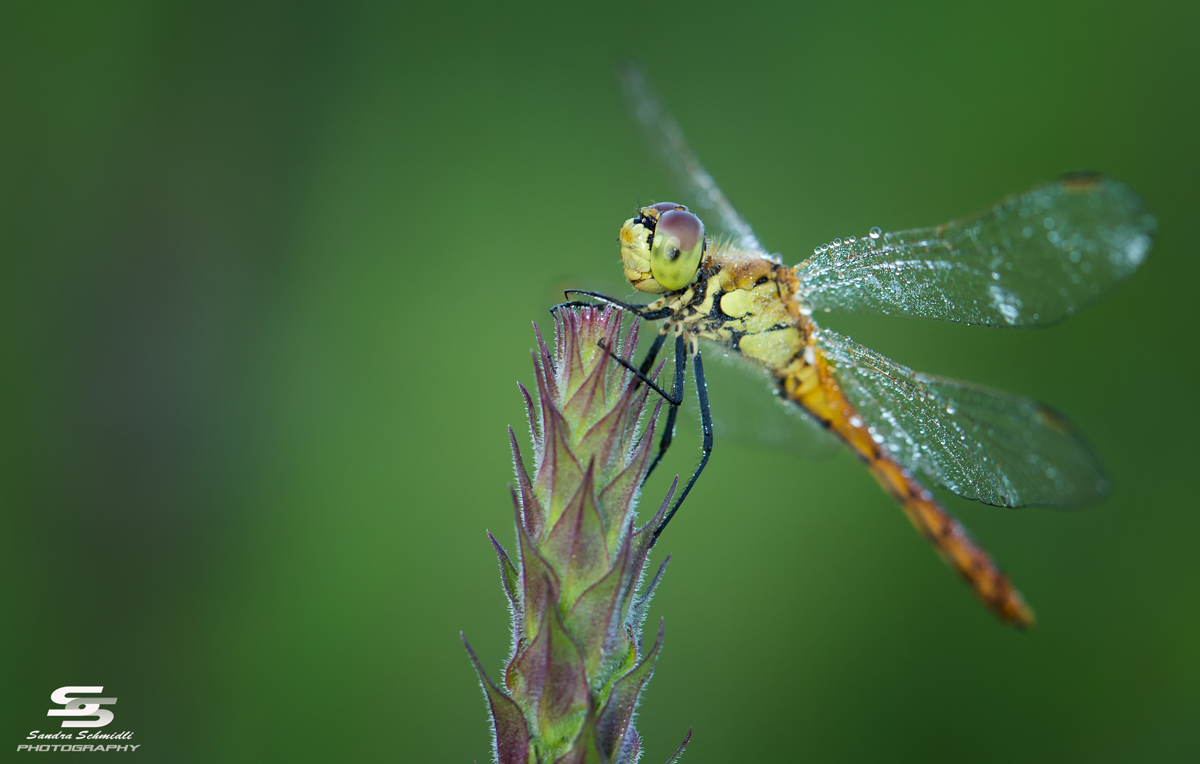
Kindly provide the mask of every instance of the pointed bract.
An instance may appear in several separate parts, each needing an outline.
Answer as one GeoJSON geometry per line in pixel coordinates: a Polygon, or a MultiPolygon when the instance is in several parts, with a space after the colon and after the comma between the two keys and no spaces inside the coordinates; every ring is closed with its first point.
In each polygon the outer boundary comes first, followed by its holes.
{"type": "Polygon", "coordinates": [[[593,468],[589,466],[578,489],[541,546],[541,552],[557,573],[563,586],[564,606],[569,607],[577,596],[602,577],[609,567],[608,549],[594,495],[593,468]]]}
{"type": "Polygon", "coordinates": [[[514,700],[500,690],[490,679],[464,635],[460,634],[464,645],[474,665],[489,704],[493,725],[493,735],[494,751],[498,764],[529,764],[531,757],[529,732],[523,712],[514,700]]]}
{"type": "Polygon", "coordinates": [[[503,586],[510,605],[514,613],[520,613],[520,575],[511,561],[506,552],[489,530],[487,534],[499,558],[503,586]]]}
{"type": "Polygon", "coordinates": [[[663,561],[656,573],[641,595],[634,600],[631,605],[625,621],[626,625],[634,632],[640,633],[642,627],[647,614],[650,602],[665,572],[666,567],[670,560],[670,554],[663,561]]]}
{"type": "Polygon", "coordinates": [[[562,623],[555,608],[550,608],[543,616],[543,623],[538,635],[514,661],[515,672],[524,682],[518,697],[535,709],[539,735],[553,746],[558,741],[571,741],[578,733],[589,705],[588,682],[582,655],[562,623]]]}
{"type": "MultiPolygon", "coordinates": [[[[631,509],[645,476],[645,472],[649,465],[655,427],[661,410],[661,403],[652,416],[648,428],[636,450],[632,453],[627,466],[602,491],[599,498],[601,505],[605,507],[610,515],[619,515],[623,519],[631,513],[631,509]]],[[[610,545],[613,541],[613,531],[622,527],[619,523],[610,523],[610,545]]]]}
{"type": "Polygon", "coordinates": [[[630,560],[630,547],[627,540],[618,556],[617,562],[607,574],[584,592],[574,604],[566,619],[566,623],[583,653],[589,677],[596,675],[604,655],[604,650],[614,626],[620,626],[618,599],[622,593],[621,588],[630,560]]]}
{"type": "Polygon", "coordinates": [[[545,526],[546,520],[544,511],[536,496],[527,474],[515,435],[510,426],[509,431],[511,447],[518,487],[523,523],[527,533],[534,538],[539,538],[545,526]]]}
{"type": "Polygon", "coordinates": [[[520,554],[523,613],[523,638],[528,639],[535,637],[541,622],[544,611],[550,608],[556,608],[559,596],[559,580],[553,569],[537,551],[532,541],[520,523],[519,506],[514,493],[513,499],[518,515],[517,530],[520,554]]]}
{"type": "Polygon", "coordinates": [[[656,641],[653,647],[640,663],[614,683],[607,703],[597,719],[596,728],[597,744],[603,754],[611,759],[620,751],[631,723],[638,699],[644,686],[652,676],[654,666],[663,641],[664,627],[660,621],[660,627],[656,641]]]}
{"type": "Polygon", "coordinates": [[[681,759],[686,747],[690,740],[693,731],[690,726],[689,729],[683,741],[672,756],[665,764],[675,764],[681,759]]]}
{"type": "Polygon", "coordinates": [[[652,518],[640,528],[634,531],[634,552],[635,558],[644,560],[655,540],[655,532],[661,525],[666,516],[679,483],[679,479],[676,475],[659,509],[652,518]]]}
{"type": "Polygon", "coordinates": [[[541,450],[541,443],[543,427],[540,418],[540,414],[535,411],[535,407],[531,396],[528,390],[522,383],[518,382],[518,387],[522,394],[525,403],[530,434],[536,452],[541,450]]]}
{"type": "Polygon", "coordinates": [[[570,435],[568,423],[556,409],[552,408],[546,411],[546,432],[542,459],[534,486],[542,501],[548,524],[552,526],[557,520],[566,504],[574,495],[583,476],[583,469],[570,447],[570,435]]]}
{"type": "Polygon", "coordinates": [[[624,399],[588,429],[582,436],[575,450],[581,459],[594,459],[597,465],[598,481],[601,485],[606,485],[625,465],[625,454],[622,449],[625,440],[624,433],[629,403],[628,399],[624,399]]]}
{"type": "Polygon", "coordinates": [[[589,418],[605,408],[604,403],[607,388],[605,374],[608,364],[608,357],[606,353],[600,362],[586,376],[577,389],[572,392],[571,397],[563,407],[563,416],[572,421],[587,423],[589,418]]]}
{"type": "Polygon", "coordinates": [[[558,398],[558,389],[555,381],[556,373],[552,356],[543,338],[539,328],[535,322],[534,327],[538,348],[535,357],[535,366],[543,372],[538,381],[539,390],[543,390],[553,398],[558,398]]]}

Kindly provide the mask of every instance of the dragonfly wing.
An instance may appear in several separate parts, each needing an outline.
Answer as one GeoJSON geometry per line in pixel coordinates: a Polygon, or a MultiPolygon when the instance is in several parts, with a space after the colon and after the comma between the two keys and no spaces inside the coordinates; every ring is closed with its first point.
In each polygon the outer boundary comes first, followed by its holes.
{"type": "Polygon", "coordinates": [[[625,66],[621,73],[623,90],[632,113],[662,158],[696,206],[706,213],[705,219],[716,224],[716,229],[728,237],[738,249],[753,251],[765,251],[749,225],[737,212],[702,165],[687,142],[679,125],[665,109],[639,66],[631,63],[625,66]]]}
{"type": "Polygon", "coordinates": [[[924,475],[958,495],[996,506],[1013,507],[1032,505],[1064,507],[1086,503],[1106,494],[1110,484],[1102,465],[1067,419],[1049,407],[1030,399],[945,378],[916,372],[823,327],[815,332],[816,345],[850,405],[854,407],[873,437],[901,466],[924,475]]]}
{"type": "Polygon", "coordinates": [[[794,404],[779,396],[773,379],[764,371],[754,367],[739,354],[715,343],[702,341],[705,364],[706,385],[712,413],[714,433],[720,441],[790,453],[811,460],[827,458],[839,452],[842,447],[838,439],[794,404]]]}
{"type": "Polygon", "coordinates": [[[855,240],[840,241],[796,267],[802,296],[814,310],[884,313],[939,319],[977,325],[1023,327],[1052,324],[1088,305],[1136,270],[1150,249],[1155,224],[1137,193],[1121,182],[1094,175],[1074,175],[1007,198],[982,213],[935,227],[880,234],[877,229],[855,240]]]}

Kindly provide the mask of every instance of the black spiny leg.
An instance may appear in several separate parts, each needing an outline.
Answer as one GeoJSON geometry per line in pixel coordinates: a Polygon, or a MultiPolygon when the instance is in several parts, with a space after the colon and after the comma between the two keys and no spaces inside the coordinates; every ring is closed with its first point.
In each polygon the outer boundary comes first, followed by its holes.
{"type": "Polygon", "coordinates": [[[713,440],[711,414],[709,405],[700,352],[698,350],[694,358],[694,366],[698,403],[700,410],[703,434],[702,457],[699,464],[671,509],[654,533],[652,545],[676,513],[706,465],[712,452],[713,440]]]}
{"type": "MultiPolygon", "coordinates": [[[[682,402],[682,389],[677,389],[673,396],[665,391],[652,380],[648,376],[644,370],[635,367],[630,363],[613,352],[603,341],[599,341],[598,346],[607,352],[610,358],[634,375],[640,382],[645,384],[664,399],[673,407],[679,406],[682,402]]],[[[649,356],[643,364],[652,363],[653,358],[649,356]]],[[[681,387],[677,382],[676,389],[681,387]]],[[[676,367],[680,365],[677,359],[676,367]]]]}
{"type": "MultiPolygon", "coordinates": [[[[660,334],[648,352],[640,370],[601,344],[611,357],[661,396],[671,406],[658,453],[647,472],[647,477],[660,462],[672,441],[678,407],[682,403],[684,379],[686,366],[686,344],[682,335],[676,336],[675,351],[675,377],[671,396],[647,377],[645,371],[653,362],[661,348],[666,335],[660,334]]],[[[693,359],[698,402],[701,418],[703,438],[701,460],[672,507],[653,534],[652,546],[682,505],[694,484],[706,466],[712,452],[713,442],[712,420],[701,354],[699,349],[693,359]]]]}
{"type": "MultiPolygon", "coordinates": [[[[569,299],[572,294],[582,295],[633,314],[644,320],[651,321],[669,317],[675,312],[670,308],[666,307],[651,311],[646,309],[645,305],[636,305],[624,302],[596,292],[570,289],[564,291],[564,296],[569,299]]],[[[560,308],[571,307],[583,307],[594,306],[594,304],[576,300],[563,303],[550,308],[552,313],[560,308]]]]}
{"type": "Polygon", "coordinates": [[[675,364],[672,397],[662,396],[671,404],[660,442],[659,449],[648,470],[643,480],[643,485],[662,460],[671,444],[674,436],[678,411],[683,399],[683,391],[685,379],[686,359],[686,352],[685,341],[681,335],[677,335],[675,345],[675,364]]]}
{"type": "Polygon", "coordinates": [[[651,347],[649,348],[645,357],[639,368],[642,374],[648,374],[664,343],[666,335],[660,332],[656,337],[651,347]]]}
{"type": "Polygon", "coordinates": [[[599,346],[606,350],[612,359],[632,373],[640,382],[644,383],[665,400],[670,406],[668,415],[660,442],[659,450],[642,481],[643,485],[663,458],[673,439],[678,408],[683,403],[683,389],[685,378],[686,351],[685,342],[682,336],[677,336],[675,346],[675,373],[672,393],[668,394],[647,376],[647,371],[653,363],[665,340],[665,334],[659,334],[655,340],[640,368],[634,368],[629,362],[615,354],[601,342],[599,346]]]}

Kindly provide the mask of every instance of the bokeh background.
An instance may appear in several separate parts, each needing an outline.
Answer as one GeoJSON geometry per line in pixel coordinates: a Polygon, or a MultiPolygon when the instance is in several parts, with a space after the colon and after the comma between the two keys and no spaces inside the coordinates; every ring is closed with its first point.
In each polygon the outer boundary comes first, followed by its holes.
{"type": "MultiPolygon", "coordinates": [[[[508,646],[506,609],[485,527],[511,542],[505,426],[523,421],[515,380],[530,380],[531,319],[544,322],[561,285],[619,281],[616,230],[639,200],[674,198],[676,190],[625,114],[614,72],[625,57],[640,58],[706,163],[767,244],[793,262],[834,236],[942,222],[1065,171],[1094,167],[1137,187],[1161,223],[1154,251],[1139,273],[1102,304],[1050,330],[990,331],[909,319],[830,317],[832,326],[911,366],[1039,397],[1073,416],[1107,460],[1117,487],[1108,501],[1080,512],[1010,511],[947,500],[1021,586],[1042,619],[1031,633],[1010,632],[979,606],[849,455],[818,461],[726,442],[660,546],[675,555],[651,617],[666,617],[668,641],[639,716],[650,762],[664,760],[693,725],[688,761],[1176,762],[1200,757],[1200,517],[1196,503],[1199,112],[1196,3],[1023,2],[523,5],[478,4],[12,3],[0,10],[0,744],[9,757],[30,729],[48,730],[49,692],[65,684],[98,684],[119,698],[113,729],[134,730],[140,761],[483,761],[490,757],[483,698],[457,636],[464,629],[490,670],[499,671],[508,646]]],[[[663,473],[688,470],[699,450],[685,437],[663,473]]]]}

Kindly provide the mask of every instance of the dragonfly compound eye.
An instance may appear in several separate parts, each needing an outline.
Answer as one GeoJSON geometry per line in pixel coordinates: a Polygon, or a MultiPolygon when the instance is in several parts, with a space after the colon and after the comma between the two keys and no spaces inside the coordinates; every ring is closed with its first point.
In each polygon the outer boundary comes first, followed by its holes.
{"type": "Polygon", "coordinates": [[[656,224],[651,250],[651,268],[654,279],[666,290],[682,289],[693,279],[698,270],[704,249],[704,225],[697,216],[684,210],[674,209],[661,213],[656,224]]]}

